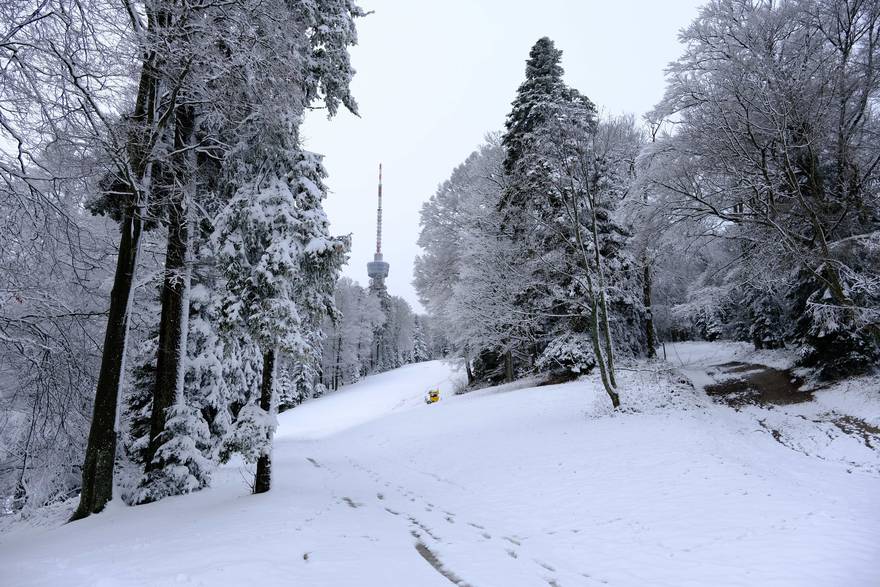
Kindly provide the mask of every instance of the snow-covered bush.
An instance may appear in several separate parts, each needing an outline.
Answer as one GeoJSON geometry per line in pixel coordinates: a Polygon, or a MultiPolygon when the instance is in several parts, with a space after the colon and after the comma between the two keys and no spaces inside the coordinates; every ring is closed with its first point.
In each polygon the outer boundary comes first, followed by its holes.
{"type": "Polygon", "coordinates": [[[591,337],[585,333],[568,333],[556,337],[547,346],[536,361],[535,368],[540,372],[547,372],[557,376],[567,376],[571,378],[581,375],[590,373],[596,366],[596,362],[592,347],[591,337]]]}
{"type": "Polygon", "coordinates": [[[209,484],[215,463],[203,456],[202,449],[209,441],[210,433],[207,425],[197,409],[178,402],[168,409],[165,429],[160,436],[160,445],[153,459],[152,467],[145,475],[132,497],[133,503],[148,503],[170,496],[188,493],[204,488],[209,484]]]}
{"type": "Polygon", "coordinates": [[[693,336],[709,341],[719,340],[725,335],[726,309],[729,301],[727,288],[709,286],[696,289],[688,293],[688,302],[672,307],[672,313],[673,317],[688,326],[693,336]]]}
{"type": "Polygon", "coordinates": [[[221,454],[222,460],[227,460],[234,454],[240,454],[245,461],[252,463],[269,450],[270,439],[277,425],[277,420],[273,412],[268,412],[262,409],[256,404],[249,404],[241,409],[232,432],[225,441],[221,454]]]}

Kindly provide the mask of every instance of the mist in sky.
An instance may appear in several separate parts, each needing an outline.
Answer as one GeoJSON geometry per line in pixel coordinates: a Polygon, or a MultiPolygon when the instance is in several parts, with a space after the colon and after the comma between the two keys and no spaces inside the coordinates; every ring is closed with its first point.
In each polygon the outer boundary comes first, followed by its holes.
{"type": "Polygon", "coordinates": [[[321,110],[310,113],[302,130],[308,149],[324,154],[331,194],[325,205],[335,234],[353,234],[352,256],[344,274],[367,285],[366,265],[375,251],[376,189],[379,162],[384,165],[384,205],[383,254],[390,264],[389,293],[406,298],[417,311],[422,311],[412,284],[413,259],[418,255],[419,210],[441,182],[479,145],[487,131],[501,130],[515,92],[524,77],[525,60],[532,45],[542,36],[549,36],[562,51],[566,82],[591,98],[603,112],[642,114],[652,108],[664,92],[664,67],[681,53],[677,32],[693,20],[703,0],[618,0],[612,3],[605,0],[448,0],[441,2],[390,0],[361,0],[361,7],[374,13],[359,21],[359,45],[351,51],[357,73],[352,88],[360,108],[360,118],[343,111],[330,122],[321,110]]]}

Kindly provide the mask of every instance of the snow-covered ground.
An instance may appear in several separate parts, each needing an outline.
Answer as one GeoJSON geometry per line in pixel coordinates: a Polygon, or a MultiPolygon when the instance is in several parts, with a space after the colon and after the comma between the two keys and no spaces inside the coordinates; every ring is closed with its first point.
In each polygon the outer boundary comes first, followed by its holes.
{"type": "Polygon", "coordinates": [[[57,528],[18,526],[0,537],[0,585],[166,585],[441,586],[450,584],[505,587],[551,585],[674,586],[777,585],[880,586],[880,479],[876,453],[858,438],[836,438],[814,452],[815,432],[827,424],[800,417],[795,410],[826,410],[842,406],[866,419],[877,413],[878,393],[840,389],[798,407],[733,409],[709,400],[703,392],[678,381],[684,375],[702,384],[712,381],[713,365],[744,358],[745,346],[703,344],[668,347],[671,370],[660,364],[638,363],[621,372],[625,410],[614,414],[594,377],[563,385],[523,388],[515,385],[453,396],[459,374],[441,362],[422,363],[382,374],[281,415],[274,455],[272,492],[250,496],[244,480],[251,475],[236,466],[222,469],[212,490],[133,508],[111,505],[109,512],[57,528]],[[425,390],[440,385],[443,399],[433,406],[422,403],[425,390]],[[781,431],[782,441],[772,431],[792,419],[804,422],[781,431]]]}

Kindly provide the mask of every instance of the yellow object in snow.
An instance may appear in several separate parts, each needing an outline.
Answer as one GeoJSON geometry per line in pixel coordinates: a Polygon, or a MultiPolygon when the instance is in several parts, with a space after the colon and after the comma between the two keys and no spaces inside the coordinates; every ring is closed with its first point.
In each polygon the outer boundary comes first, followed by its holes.
{"type": "Polygon", "coordinates": [[[429,404],[438,402],[440,399],[440,393],[438,389],[429,390],[425,398],[426,403],[429,404]]]}

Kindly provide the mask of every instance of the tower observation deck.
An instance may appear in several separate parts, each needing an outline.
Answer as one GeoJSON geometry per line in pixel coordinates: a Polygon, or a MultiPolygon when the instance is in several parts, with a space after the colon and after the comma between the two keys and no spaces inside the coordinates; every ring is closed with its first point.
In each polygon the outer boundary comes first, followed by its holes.
{"type": "Polygon", "coordinates": [[[374,256],[374,260],[367,264],[368,275],[371,280],[371,287],[378,289],[385,289],[384,279],[389,275],[389,263],[385,262],[381,251],[382,225],[382,166],[380,163],[379,168],[377,222],[376,249],[374,256]]]}

